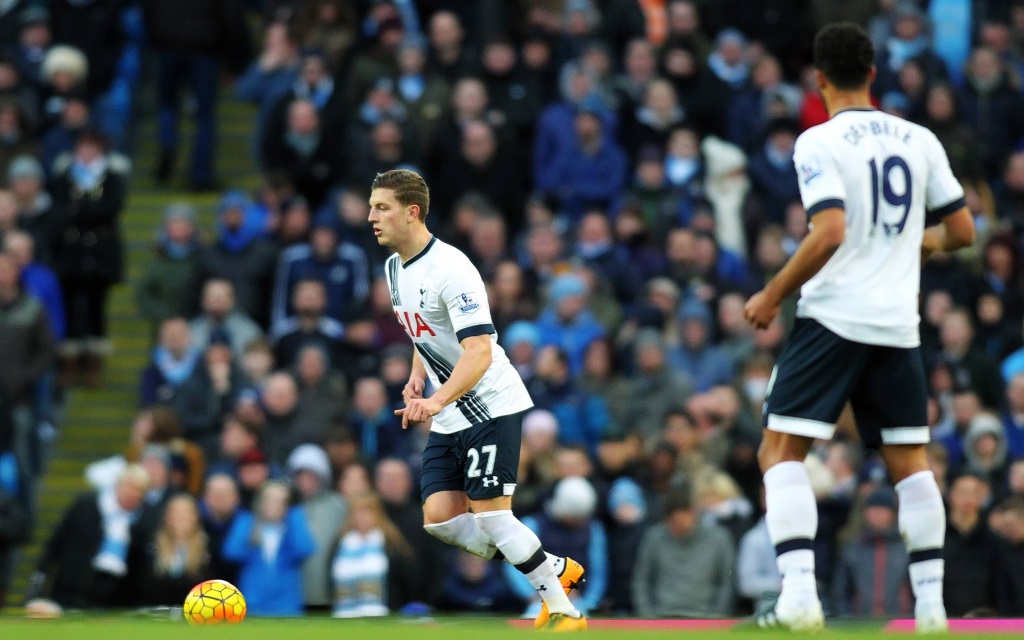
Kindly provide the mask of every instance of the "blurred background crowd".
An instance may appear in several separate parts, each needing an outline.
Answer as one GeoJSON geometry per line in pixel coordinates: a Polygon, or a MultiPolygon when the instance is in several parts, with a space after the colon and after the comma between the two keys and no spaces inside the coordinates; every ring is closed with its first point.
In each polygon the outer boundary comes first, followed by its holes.
{"type": "MultiPolygon", "coordinates": [[[[38,508],[38,488],[70,388],[102,388],[109,350],[108,293],[127,278],[122,234],[138,141],[134,133],[143,89],[153,91],[158,133],[152,180],[169,185],[183,175],[191,192],[222,192],[211,230],[187,197],[167,208],[154,251],[132,279],[138,313],[152,324],[152,359],[138,375],[138,416],[124,431],[125,448],[88,467],[91,486],[46,536],[27,594],[73,608],[174,605],[202,578],[237,580],[253,614],[288,615],[319,609],[344,617],[438,610],[527,613],[538,606],[532,589],[513,568],[456,552],[422,532],[417,482],[425,427],[403,431],[394,415],[410,370],[411,344],[394,317],[381,270],[386,256],[366,224],[368,187],[377,172],[403,166],[421,171],[431,187],[430,228],[471,257],[485,278],[499,341],[528,385],[537,407],[525,419],[515,512],[537,531],[547,551],[584,562],[588,579],[577,604],[584,612],[650,616],[737,616],[772,598],[780,583],[764,520],[757,452],[763,401],[794,303],[772,327],[754,333],[742,319],[743,304],[790,256],[807,230],[792,155],[796,135],[827,118],[810,66],[812,34],[827,22],[850,19],[866,27],[877,48],[877,107],[930,127],[942,141],[978,225],[975,247],[928,261],[921,277],[922,350],[930,382],[931,464],[948,503],[945,600],[951,616],[1024,616],[1024,3],[1008,0],[265,0],[0,0],[0,580],[1,593],[38,508]],[[262,171],[253,193],[219,182],[217,162],[218,100],[256,104],[249,152],[262,171]],[[192,143],[180,141],[179,120],[191,119],[192,143]]],[[[852,415],[843,415],[836,441],[817,445],[808,460],[821,513],[816,552],[821,594],[829,612],[843,616],[906,616],[912,611],[905,552],[895,525],[896,499],[880,459],[857,442],[852,415]]]]}

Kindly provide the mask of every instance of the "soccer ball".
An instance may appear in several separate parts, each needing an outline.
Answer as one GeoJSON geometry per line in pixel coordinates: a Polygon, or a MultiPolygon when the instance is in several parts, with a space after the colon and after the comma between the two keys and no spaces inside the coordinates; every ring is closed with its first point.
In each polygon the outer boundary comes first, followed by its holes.
{"type": "Polygon", "coordinates": [[[242,594],[235,586],[224,580],[209,580],[201,583],[192,588],[185,600],[183,610],[185,619],[191,624],[198,625],[205,625],[225,623],[239,623],[244,619],[246,612],[246,603],[242,594]]]}

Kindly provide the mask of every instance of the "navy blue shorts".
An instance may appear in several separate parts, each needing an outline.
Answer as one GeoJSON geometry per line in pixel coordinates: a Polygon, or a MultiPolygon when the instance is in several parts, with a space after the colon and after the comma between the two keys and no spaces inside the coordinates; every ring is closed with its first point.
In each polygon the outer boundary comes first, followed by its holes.
{"type": "Polygon", "coordinates": [[[849,399],[863,444],[874,449],[884,444],[924,444],[931,440],[927,420],[927,388],[920,348],[898,348],[858,343],[840,337],[815,320],[807,318],[798,318],[773,373],[765,406],[766,428],[773,431],[823,439],[831,439],[838,417],[849,399]]]}
{"type": "Polygon", "coordinates": [[[429,433],[422,459],[421,484],[421,496],[424,503],[431,494],[443,491],[464,491],[471,500],[480,500],[513,495],[516,486],[520,454],[522,421],[525,411],[498,417],[451,434],[429,433]]]}

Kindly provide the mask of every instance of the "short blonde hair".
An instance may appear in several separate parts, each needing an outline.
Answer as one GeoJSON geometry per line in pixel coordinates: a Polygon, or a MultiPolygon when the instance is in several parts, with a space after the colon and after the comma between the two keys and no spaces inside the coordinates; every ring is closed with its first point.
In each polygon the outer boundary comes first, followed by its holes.
{"type": "Polygon", "coordinates": [[[151,481],[150,475],[142,465],[135,463],[126,466],[118,476],[116,482],[117,486],[129,483],[137,485],[140,489],[145,490],[149,488],[151,481]]]}

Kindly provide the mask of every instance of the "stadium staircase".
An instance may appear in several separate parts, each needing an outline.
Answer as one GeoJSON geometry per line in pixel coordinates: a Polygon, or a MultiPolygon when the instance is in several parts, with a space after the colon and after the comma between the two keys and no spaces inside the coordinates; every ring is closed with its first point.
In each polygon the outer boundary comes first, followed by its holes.
{"type": "MultiPolygon", "coordinates": [[[[137,313],[133,287],[152,251],[153,242],[165,208],[170,203],[185,199],[200,210],[200,225],[207,239],[211,236],[218,193],[190,194],[182,190],[193,128],[188,118],[182,120],[182,141],[175,183],[168,187],[158,187],[152,177],[157,155],[157,130],[154,110],[150,108],[140,118],[134,136],[133,171],[127,205],[122,217],[122,228],[128,252],[126,281],[112,291],[107,307],[114,352],[108,362],[104,388],[95,391],[76,389],[68,394],[63,422],[52,459],[40,489],[40,508],[30,544],[22,548],[8,595],[8,607],[21,607],[28,579],[46,541],[67,507],[78,494],[88,489],[82,472],[89,463],[122,452],[127,445],[131,426],[137,408],[139,373],[147,364],[151,347],[151,328],[137,313]]],[[[217,176],[223,187],[255,189],[260,179],[250,149],[256,110],[224,93],[219,106],[217,162],[217,176]]]]}

